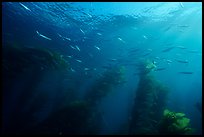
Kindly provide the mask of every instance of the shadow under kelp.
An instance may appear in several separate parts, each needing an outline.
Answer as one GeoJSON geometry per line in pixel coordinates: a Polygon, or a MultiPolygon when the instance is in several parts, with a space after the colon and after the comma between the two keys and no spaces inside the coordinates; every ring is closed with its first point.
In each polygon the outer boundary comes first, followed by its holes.
{"type": "Polygon", "coordinates": [[[139,68],[140,74],[140,78],[137,91],[136,90],[136,95],[132,113],[130,123],[129,130],[129,134],[158,134],[157,127],[160,119],[162,115],[163,110],[165,106],[167,97],[168,89],[161,83],[155,79],[153,75],[150,74],[151,70],[155,68],[155,65],[150,60],[146,60],[141,62],[141,64],[139,68]]]}
{"type": "Polygon", "coordinates": [[[49,134],[53,135],[68,134],[84,134],[85,130],[84,131],[84,127],[86,127],[87,121],[90,113],[90,109],[86,101],[77,101],[77,100],[71,102],[62,108],[52,113],[42,122],[37,126],[30,131],[31,132],[34,134],[49,134]]]}
{"type": "Polygon", "coordinates": [[[103,98],[110,92],[112,87],[117,85],[121,83],[123,79],[124,69],[123,71],[124,68],[118,66],[110,70],[108,70],[100,77],[96,81],[90,88],[85,96],[83,100],[76,100],[69,103],[68,103],[55,112],[54,112],[47,117],[47,119],[40,123],[32,132],[36,133],[37,134],[60,134],[64,135],[73,134],[98,134],[100,126],[99,126],[103,117],[103,114],[99,111],[98,110],[98,104],[101,100],[103,98]]]}
{"type": "Polygon", "coordinates": [[[62,72],[66,72],[69,67],[68,62],[61,58],[60,54],[47,49],[32,48],[24,47],[13,46],[8,44],[3,47],[2,70],[3,92],[3,133],[8,134],[12,133],[19,134],[25,133],[31,127],[38,121],[35,117],[35,113],[41,110],[45,105],[51,97],[50,95],[55,93],[50,93],[47,91],[53,91],[53,86],[55,91],[61,91],[60,83],[61,83],[64,76],[62,72]],[[45,75],[50,75],[49,79],[45,79],[45,75]],[[42,87],[39,85],[43,85],[42,87]],[[59,85],[55,84],[58,83],[59,85]]]}

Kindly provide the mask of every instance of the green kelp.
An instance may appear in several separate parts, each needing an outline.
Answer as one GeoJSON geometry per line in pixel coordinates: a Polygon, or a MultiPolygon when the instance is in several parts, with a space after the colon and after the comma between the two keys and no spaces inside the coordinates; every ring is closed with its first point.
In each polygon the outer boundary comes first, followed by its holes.
{"type": "Polygon", "coordinates": [[[170,111],[167,109],[165,109],[163,113],[163,116],[159,124],[159,132],[160,134],[175,135],[183,135],[192,134],[193,130],[193,129],[189,127],[190,125],[190,119],[186,118],[185,114],[183,113],[178,113],[170,111]]]}
{"type": "Polygon", "coordinates": [[[69,66],[68,62],[62,58],[62,57],[59,53],[46,49],[40,48],[20,47],[11,45],[7,45],[3,47],[3,59],[2,63],[3,67],[3,72],[8,75],[11,76],[17,76],[24,72],[31,71],[29,72],[36,71],[57,70],[60,70],[67,69],[69,66]]]}
{"type": "Polygon", "coordinates": [[[163,110],[166,104],[166,101],[168,92],[168,88],[160,82],[154,78],[156,77],[149,73],[154,67],[155,66],[151,67],[152,65],[151,61],[150,62],[149,60],[141,62],[140,70],[141,72],[140,79],[138,84],[138,88],[136,91],[136,96],[134,102],[133,110],[131,116],[129,130],[129,134],[158,134],[158,129],[157,127],[160,119],[162,115],[163,110]]]}
{"type": "Polygon", "coordinates": [[[87,128],[88,134],[98,134],[98,133],[100,130],[100,126],[102,121],[104,121],[103,114],[97,107],[100,103],[101,99],[105,97],[111,92],[113,87],[121,84],[124,83],[125,79],[124,75],[125,71],[125,68],[122,66],[114,66],[103,73],[94,83],[90,88],[85,95],[84,99],[87,100],[87,101],[92,109],[91,112],[89,119],[89,124],[88,122],[87,128]]]}
{"type": "Polygon", "coordinates": [[[152,71],[152,70],[156,69],[157,66],[156,66],[152,60],[148,59],[140,59],[138,67],[139,69],[139,74],[141,75],[145,75],[152,71]]]}
{"type": "MultiPolygon", "coordinates": [[[[22,92],[24,97],[20,100],[24,101],[28,99],[39,83],[43,80],[43,76],[48,75],[53,76],[53,81],[58,79],[60,80],[59,76],[60,77],[65,77],[63,72],[66,71],[69,67],[69,63],[65,60],[63,59],[59,53],[46,49],[37,48],[23,47],[12,45],[5,45],[3,48],[2,66],[3,81],[3,85],[4,91],[8,91],[4,93],[7,94],[11,94],[8,96],[12,96],[11,92],[17,92],[11,88],[14,85],[18,82],[20,83],[20,82],[24,83],[22,87],[21,87],[23,91],[22,92]]],[[[24,104],[26,103],[21,103],[24,104]]]]}
{"type": "Polygon", "coordinates": [[[109,93],[114,85],[118,85],[123,83],[125,82],[124,71],[125,73],[125,68],[122,66],[116,66],[110,69],[109,69],[102,74],[95,82],[90,88],[87,92],[85,96],[85,100],[88,100],[93,107],[94,105],[95,104],[99,102],[97,101],[99,101],[109,93]]]}
{"type": "Polygon", "coordinates": [[[20,133],[18,134],[24,133],[29,130],[28,128],[35,125],[35,121],[37,121],[34,115],[42,109],[49,99],[50,92],[55,90],[58,92],[58,96],[62,91],[61,84],[64,77],[64,71],[66,71],[69,66],[68,62],[63,59],[59,53],[46,49],[34,48],[15,46],[7,44],[2,48],[3,52],[2,60],[3,88],[3,97],[4,95],[3,102],[5,104],[11,104],[8,102],[13,102],[14,106],[12,105],[4,109],[6,111],[4,116],[7,119],[5,128],[5,132],[16,133],[20,133]],[[49,75],[49,79],[44,78],[49,75]]]}

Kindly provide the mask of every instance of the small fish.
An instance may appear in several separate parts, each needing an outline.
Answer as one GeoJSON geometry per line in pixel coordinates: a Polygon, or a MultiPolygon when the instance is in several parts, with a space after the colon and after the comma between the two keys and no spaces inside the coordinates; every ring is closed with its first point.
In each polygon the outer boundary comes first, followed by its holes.
{"type": "Polygon", "coordinates": [[[117,61],[117,59],[109,59],[109,61],[117,61]]]}
{"type": "Polygon", "coordinates": [[[167,52],[175,48],[176,47],[169,47],[163,50],[161,51],[163,52],[167,52]]]}
{"type": "Polygon", "coordinates": [[[175,59],[177,62],[182,63],[189,63],[188,60],[181,60],[175,59]]]}
{"type": "Polygon", "coordinates": [[[36,32],[39,36],[44,38],[48,40],[52,40],[52,39],[41,34],[37,31],[36,32]]]}
{"type": "Polygon", "coordinates": [[[97,35],[101,36],[102,34],[101,33],[97,33],[97,35]]]}
{"type": "Polygon", "coordinates": [[[77,72],[72,68],[69,69],[73,72],[77,72]]]}
{"type": "Polygon", "coordinates": [[[67,56],[65,57],[71,58],[74,56],[72,55],[71,56],[67,56]]]}
{"type": "Polygon", "coordinates": [[[164,70],[167,68],[156,68],[155,71],[159,71],[164,70]]]}
{"type": "Polygon", "coordinates": [[[92,15],[88,14],[90,13],[85,13],[91,18],[92,18],[92,15]]]}
{"type": "Polygon", "coordinates": [[[63,36],[58,33],[56,34],[60,37],[61,37],[63,36]]]}
{"type": "Polygon", "coordinates": [[[143,38],[148,39],[144,34],[143,37],[143,38]]]}
{"type": "Polygon", "coordinates": [[[80,31],[85,35],[84,31],[80,28],[80,31]]]}
{"type": "Polygon", "coordinates": [[[122,38],[118,37],[118,41],[119,40],[124,43],[126,43],[122,38]]]}
{"type": "Polygon", "coordinates": [[[79,52],[80,50],[80,49],[76,44],[75,47],[76,47],[79,52]]]}
{"type": "Polygon", "coordinates": [[[172,63],[172,61],[167,59],[166,61],[169,63],[172,63]]]}
{"type": "Polygon", "coordinates": [[[28,7],[21,3],[18,3],[27,10],[31,11],[28,7]]]}
{"type": "Polygon", "coordinates": [[[98,48],[100,47],[94,46],[96,49],[100,51],[102,49],[98,48]]]}
{"type": "Polygon", "coordinates": [[[66,40],[71,41],[71,39],[69,38],[64,37],[66,40]]]}
{"type": "Polygon", "coordinates": [[[181,7],[184,8],[184,6],[182,2],[179,2],[181,7]]]}
{"type": "Polygon", "coordinates": [[[193,53],[198,53],[200,51],[196,50],[189,50],[186,52],[193,53]]]}
{"type": "Polygon", "coordinates": [[[157,62],[156,61],[152,61],[153,64],[157,64],[157,62]]]}
{"type": "Polygon", "coordinates": [[[160,59],[160,57],[155,57],[155,59],[160,59]]]}
{"type": "Polygon", "coordinates": [[[188,49],[186,47],[182,46],[175,46],[178,48],[183,49],[188,49]]]}
{"type": "Polygon", "coordinates": [[[193,72],[179,72],[177,73],[184,74],[193,74],[193,72]]]}
{"type": "Polygon", "coordinates": [[[137,49],[132,49],[129,51],[127,52],[132,53],[140,51],[139,50],[139,48],[135,48],[137,49]]]}
{"type": "Polygon", "coordinates": [[[178,27],[182,28],[186,28],[190,26],[188,25],[178,25],[178,27]]]}
{"type": "Polygon", "coordinates": [[[84,68],[85,71],[91,70],[88,68],[84,68]]]}
{"type": "Polygon", "coordinates": [[[147,53],[142,55],[142,56],[146,56],[152,53],[150,52],[147,53]]]}
{"type": "Polygon", "coordinates": [[[77,50],[76,48],[71,45],[70,46],[71,48],[77,50]]]}
{"type": "Polygon", "coordinates": [[[172,26],[168,26],[168,27],[164,29],[165,32],[171,29],[172,26]]]}
{"type": "Polygon", "coordinates": [[[77,62],[81,63],[83,61],[76,59],[77,62]]]}
{"type": "Polygon", "coordinates": [[[152,49],[147,49],[148,51],[152,51],[152,49]]]}

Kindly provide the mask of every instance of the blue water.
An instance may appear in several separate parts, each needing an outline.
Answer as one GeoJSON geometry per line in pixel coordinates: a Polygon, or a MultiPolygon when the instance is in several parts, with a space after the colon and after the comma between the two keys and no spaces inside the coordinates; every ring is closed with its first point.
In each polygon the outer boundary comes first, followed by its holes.
{"type": "MultiPolygon", "coordinates": [[[[3,47],[7,46],[7,43],[11,43],[20,47],[43,48],[49,49],[57,52],[70,63],[70,67],[67,71],[68,79],[63,79],[58,72],[48,73],[43,73],[43,76],[33,88],[36,88],[29,95],[26,101],[15,107],[15,103],[22,99],[21,95],[27,97],[21,93],[21,89],[32,80],[26,79],[32,77],[32,73],[20,76],[17,81],[12,82],[9,93],[4,89],[3,111],[4,129],[14,131],[15,126],[10,129],[11,121],[9,120],[11,113],[19,114],[19,121],[24,119],[20,117],[36,102],[36,96],[42,94],[43,105],[32,113],[35,119],[34,123],[24,120],[23,125],[36,125],[48,117],[55,109],[61,107],[57,104],[67,97],[74,100],[71,95],[66,93],[66,90],[73,89],[78,99],[83,98],[87,91],[100,75],[107,70],[104,66],[110,66],[116,63],[117,61],[125,66],[125,83],[115,86],[109,94],[101,100],[97,107],[102,113],[102,119],[99,129],[96,134],[120,134],[121,127],[125,125],[129,119],[132,108],[139,79],[136,68],[133,64],[138,62],[140,58],[146,59],[150,59],[156,62],[157,68],[165,68],[164,70],[151,72],[156,78],[168,87],[170,91],[168,95],[167,108],[173,111],[185,113],[190,120],[192,128],[196,129],[194,134],[202,134],[202,115],[195,106],[196,103],[202,103],[202,39],[202,3],[198,2],[162,2],[69,2],[2,2],[2,37],[3,47]],[[128,53],[133,49],[139,49],[139,52],[128,53]],[[178,72],[194,72],[191,74],[183,74],[178,72]],[[172,49],[165,52],[168,47],[175,47],[172,49]],[[178,60],[189,62],[187,63],[178,62],[178,60]]],[[[23,129],[19,128],[21,132],[23,129]]]]}

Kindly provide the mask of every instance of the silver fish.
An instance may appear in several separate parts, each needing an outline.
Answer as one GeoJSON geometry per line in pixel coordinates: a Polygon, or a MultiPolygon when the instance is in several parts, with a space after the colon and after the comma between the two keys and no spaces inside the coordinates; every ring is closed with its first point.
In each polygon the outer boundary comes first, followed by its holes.
{"type": "Polygon", "coordinates": [[[143,37],[143,38],[148,39],[144,34],[143,37]]]}
{"type": "Polygon", "coordinates": [[[100,33],[98,33],[96,34],[101,36],[103,34],[100,33]]]}
{"type": "Polygon", "coordinates": [[[189,63],[188,60],[181,60],[175,59],[177,62],[182,63],[189,63]]]}
{"type": "Polygon", "coordinates": [[[166,61],[169,63],[172,63],[172,61],[167,59],[166,61]]]}
{"type": "Polygon", "coordinates": [[[39,36],[44,38],[48,40],[52,40],[52,39],[41,34],[37,31],[36,32],[39,36]]]}
{"type": "Polygon", "coordinates": [[[73,72],[77,72],[72,68],[69,69],[73,72]]]}
{"type": "Polygon", "coordinates": [[[196,50],[189,50],[186,52],[193,53],[198,53],[200,51],[196,50]]]}
{"type": "Polygon", "coordinates": [[[179,72],[177,73],[184,74],[193,74],[193,72],[179,72]]]}
{"type": "Polygon", "coordinates": [[[66,40],[71,41],[71,39],[69,38],[64,37],[66,40]]]}
{"type": "Polygon", "coordinates": [[[77,62],[81,63],[83,61],[76,59],[77,62]]]}
{"type": "Polygon", "coordinates": [[[182,2],[179,2],[181,7],[184,8],[184,6],[182,2]]]}
{"type": "Polygon", "coordinates": [[[88,68],[84,68],[85,71],[91,70],[88,68]]]}
{"type": "Polygon", "coordinates": [[[29,8],[21,3],[18,3],[27,10],[31,11],[29,8]]]}
{"type": "Polygon", "coordinates": [[[126,42],[121,38],[119,36],[118,39],[119,40],[124,43],[126,42]]]}
{"type": "Polygon", "coordinates": [[[167,68],[156,68],[155,71],[159,71],[164,70],[167,68]]]}
{"type": "Polygon", "coordinates": [[[178,48],[183,49],[188,49],[186,47],[182,46],[175,46],[178,48]]]}
{"type": "Polygon", "coordinates": [[[85,33],[80,27],[80,31],[85,35],[85,33]]]}
{"type": "Polygon", "coordinates": [[[94,46],[96,49],[100,51],[102,49],[98,48],[100,47],[94,46]]]}
{"type": "Polygon", "coordinates": [[[76,44],[75,47],[76,47],[79,52],[80,50],[80,49],[76,44]]]}
{"type": "Polygon", "coordinates": [[[70,46],[71,48],[77,50],[76,48],[71,45],[70,46]]]}
{"type": "Polygon", "coordinates": [[[110,61],[117,61],[117,59],[107,59],[110,61]]]}
{"type": "Polygon", "coordinates": [[[161,51],[163,52],[167,52],[175,48],[174,45],[173,47],[169,47],[161,51]]]}
{"type": "Polygon", "coordinates": [[[64,57],[72,58],[74,56],[72,55],[70,56],[66,56],[64,57]]]}

